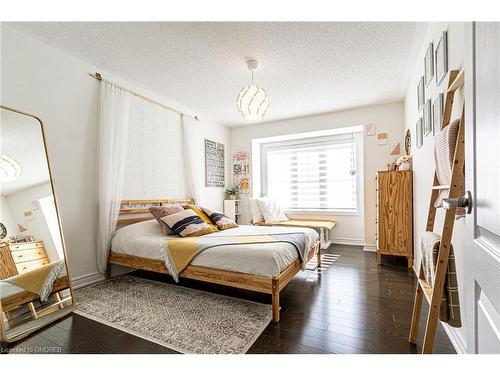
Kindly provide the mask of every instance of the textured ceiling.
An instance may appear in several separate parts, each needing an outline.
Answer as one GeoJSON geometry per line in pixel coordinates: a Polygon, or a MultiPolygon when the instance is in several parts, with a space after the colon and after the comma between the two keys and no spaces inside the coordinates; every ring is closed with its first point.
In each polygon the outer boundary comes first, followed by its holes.
{"type": "Polygon", "coordinates": [[[360,106],[403,100],[414,60],[409,64],[419,24],[406,22],[396,23],[381,22],[371,23],[309,23],[305,22],[267,23],[262,22],[228,23],[201,22],[119,23],[36,23],[10,23],[16,28],[81,57],[111,72],[155,90],[200,112],[225,125],[232,126],[249,124],[237,112],[235,102],[240,89],[248,83],[250,78],[245,62],[249,57],[260,61],[255,80],[268,91],[270,105],[265,121],[275,120],[333,111],[360,106]]]}
{"type": "Polygon", "coordinates": [[[50,180],[41,130],[40,123],[32,117],[20,114],[4,109],[0,109],[0,153],[6,154],[21,164],[21,173],[17,179],[13,181],[2,183],[0,187],[0,195],[7,195],[50,180]]]}

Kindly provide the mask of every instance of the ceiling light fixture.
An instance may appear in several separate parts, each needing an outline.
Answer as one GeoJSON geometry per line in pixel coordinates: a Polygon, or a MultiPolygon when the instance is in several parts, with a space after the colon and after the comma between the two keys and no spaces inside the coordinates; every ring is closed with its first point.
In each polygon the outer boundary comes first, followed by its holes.
{"type": "Polygon", "coordinates": [[[20,163],[15,160],[11,157],[5,154],[0,154],[0,182],[4,183],[5,182],[10,182],[16,180],[20,176],[21,172],[21,167],[20,163]]]}
{"type": "Polygon", "coordinates": [[[241,90],[236,101],[237,107],[243,118],[247,120],[257,120],[262,119],[265,115],[269,106],[269,103],[266,91],[261,87],[254,83],[254,72],[258,66],[258,62],[255,60],[247,60],[247,66],[251,73],[251,84],[248,85],[241,90]]]}

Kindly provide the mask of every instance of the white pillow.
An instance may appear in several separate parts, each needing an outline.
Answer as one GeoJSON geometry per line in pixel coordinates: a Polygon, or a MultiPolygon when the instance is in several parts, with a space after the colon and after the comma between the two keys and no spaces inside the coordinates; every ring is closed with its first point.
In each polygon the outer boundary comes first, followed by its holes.
{"type": "Polygon", "coordinates": [[[289,219],[283,211],[278,203],[274,200],[261,199],[257,199],[257,202],[266,223],[276,222],[283,221],[288,221],[289,219]]]}
{"type": "Polygon", "coordinates": [[[257,200],[253,198],[249,198],[249,200],[251,215],[253,223],[261,222],[265,220],[260,209],[258,205],[257,200]]]}

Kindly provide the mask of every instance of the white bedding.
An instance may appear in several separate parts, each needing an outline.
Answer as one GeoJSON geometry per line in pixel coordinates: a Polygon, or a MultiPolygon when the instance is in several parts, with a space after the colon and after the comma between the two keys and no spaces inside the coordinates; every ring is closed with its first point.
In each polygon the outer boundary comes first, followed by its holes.
{"type": "MultiPolygon", "coordinates": [[[[214,247],[203,251],[194,258],[191,265],[200,266],[223,270],[250,274],[268,277],[278,276],[281,272],[298,258],[298,253],[293,244],[277,242],[275,243],[231,245],[214,247]]],[[[163,234],[156,220],[150,220],[126,226],[116,231],[115,235],[112,241],[112,252],[159,260],[165,260],[165,242],[169,237],[163,234]]],[[[261,234],[284,233],[290,232],[294,233],[301,232],[306,234],[306,244],[308,248],[312,247],[319,239],[316,231],[309,228],[256,226],[242,225],[237,228],[233,228],[207,235],[208,236],[231,236],[245,234],[261,234]]],[[[173,239],[179,236],[172,236],[173,239]]]]}

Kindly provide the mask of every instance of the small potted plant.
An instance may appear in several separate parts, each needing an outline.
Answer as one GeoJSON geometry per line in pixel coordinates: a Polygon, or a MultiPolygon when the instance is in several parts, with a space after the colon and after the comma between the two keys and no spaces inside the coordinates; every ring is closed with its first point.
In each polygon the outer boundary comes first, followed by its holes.
{"type": "Polygon", "coordinates": [[[238,185],[235,185],[231,187],[226,189],[225,191],[226,199],[231,200],[236,200],[237,198],[238,192],[239,194],[240,189],[238,185]]]}

